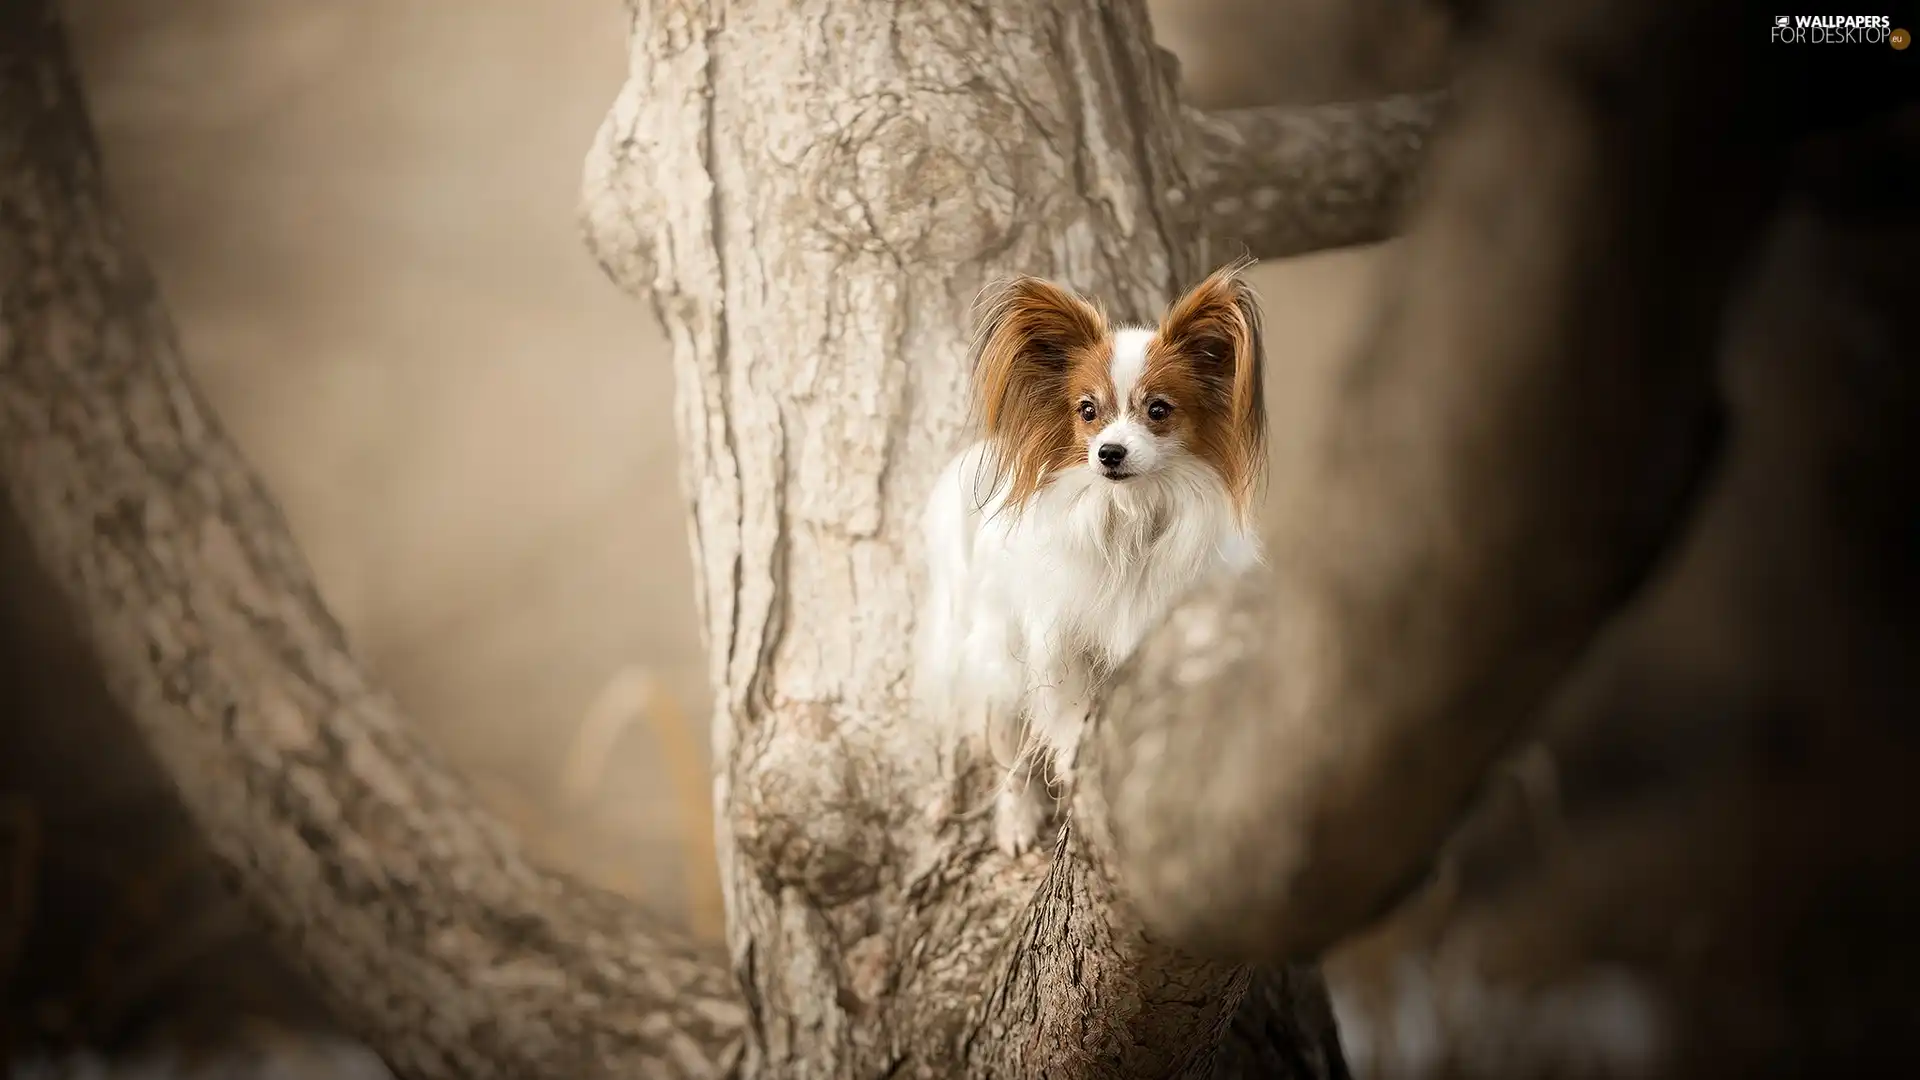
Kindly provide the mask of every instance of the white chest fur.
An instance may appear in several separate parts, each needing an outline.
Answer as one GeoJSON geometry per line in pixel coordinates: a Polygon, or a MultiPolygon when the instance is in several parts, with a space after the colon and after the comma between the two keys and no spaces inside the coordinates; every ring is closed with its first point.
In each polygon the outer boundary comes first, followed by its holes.
{"type": "Polygon", "coordinates": [[[1119,484],[1086,469],[1063,470],[1016,515],[1004,502],[1004,492],[985,471],[985,448],[978,444],[957,455],[939,478],[922,520],[929,582],[921,623],[919,686],[930,710],[965,736],[986,736],[1002,766],[1016,773],[1037,757],[1065,780],[1096,682],[1128,657],[1172,605],[1205,574],[1247,565],[1258,558],[1252,539],[1238,524],[1228,494],[1212,471],[1199,463],[1177,464],[1119,484]]]}

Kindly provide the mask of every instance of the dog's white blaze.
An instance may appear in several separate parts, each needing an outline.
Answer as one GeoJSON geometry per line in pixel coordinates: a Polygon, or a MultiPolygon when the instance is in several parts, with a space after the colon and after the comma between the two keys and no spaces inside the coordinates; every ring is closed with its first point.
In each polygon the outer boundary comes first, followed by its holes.
{"type": "Polygon", "coordinates": [[[1151,329],[1125,328],[1114,332],[1110,373],[1117,399],[1114,419],[1088,444],[1087,461],[1089,468],[1101,468],[1097,455],[1101,445],[1118,444],[1127,450],[1127,469],[1131,472],[1149,471],[1158,464],[1159,455],[1152,432],[1134,415],[1132,396],[1144,372],[1147,351],[1156,334],[1151,329]]]}
{"type": "Polygon", "coordinates": [[[1148,347],[1155,336],[1155,330],[1139,328],[1124,328],[1115,332],[1113,338],[1113,354],[1110,363],[1110,376],[1115,389],[1118,407],[1122,416],[1127,415],[1130,398],[1144,372],[1148,347]]]}

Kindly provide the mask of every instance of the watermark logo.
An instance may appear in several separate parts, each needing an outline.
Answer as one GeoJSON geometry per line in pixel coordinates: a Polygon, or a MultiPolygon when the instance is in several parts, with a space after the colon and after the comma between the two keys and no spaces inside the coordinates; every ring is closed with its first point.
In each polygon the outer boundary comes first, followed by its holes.
{"type": "Polygon", "coordinates": [[[1890,45],[1896,50],[1905,50],[1912,38],[1907,30],[1894,27],[1888,15],[1789,15],[1774,17],[1769,39],[1776,44],[1801,45],[1890,45]]]}

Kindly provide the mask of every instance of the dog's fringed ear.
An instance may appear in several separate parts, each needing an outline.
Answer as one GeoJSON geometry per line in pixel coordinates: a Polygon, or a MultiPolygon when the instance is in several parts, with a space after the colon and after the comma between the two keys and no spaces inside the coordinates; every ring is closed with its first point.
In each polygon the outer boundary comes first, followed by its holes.
{"type": "Polygon", "coordinates": [[[1067,388],[1075,356],[1106,341],[1110,332],[1101,308],[1054,283],[1026,275],[995,286],[983,294],[973,350],[973,420],[988,443],[989,496],[1006,486],[1008,509],[1017,514],[1051,474],[1076,456],[1071,412],[1067,402],[1067,388]]]}
{"type": "Polygon", "coordinates": [[[1246,272],[1255,264],[1251,258],[1241,258],[1218,270],[1174,303],[1159,328],[1163,344],[1187,357],[1211,387],[1219,404],[1227,409],[1240,451],[1233,481],[1237,491],[1245,495],[1265,458],[1264,362],[1265,355],[1262,317],[1257,297],[1246,280],[1246,272]]]}
{"type": "Polygon", "coordinates": [[[1057,405],[1052,396],[1065,381],[1072,352],[1103,340],[1108,333],[1105,315],[1093,304],[1058,285],[1037,277],[1020,276],[990,287],[981,297],[971,360],[975,411],[986,435],[999,436],[1031,419],[1030,408],[1057,405]]]}

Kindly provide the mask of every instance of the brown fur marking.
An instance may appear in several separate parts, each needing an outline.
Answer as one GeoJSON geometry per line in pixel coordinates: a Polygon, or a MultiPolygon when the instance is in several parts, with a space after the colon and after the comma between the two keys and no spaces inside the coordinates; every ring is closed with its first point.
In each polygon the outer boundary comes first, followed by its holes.
{"type": "Polygon", "coordinates": [[[1243,275],[1253,262],[1244,258],[1221,268],[1175,303],[1162,320],[1157,337],[1149,347],[1146,367],[1139,384],[1143,393],[1170,401],[1176,408],[1163,425],[1180,430],[1183,444],[1217,471],[1234,498],[1238,513],[1247,515],[1265,460],[1264,347],[1262,320],[1256,297],[1243,275]]]}
{"type": "Polygon", "coordinates": [[[1110,331],[1104,313],[1094,304],[1042,279],[1021,276],[994,291],[986,302],[975,347],[973,366],[976,417],[991,446],[993,472],[1011,484],[1007,505],[1018,512],[1054,473],[1075,463],[1081,450],[1070,395],[1080,372],[1110,355],[1110,331]]]}

